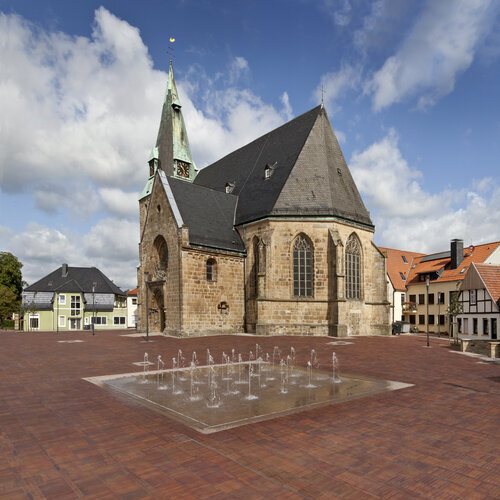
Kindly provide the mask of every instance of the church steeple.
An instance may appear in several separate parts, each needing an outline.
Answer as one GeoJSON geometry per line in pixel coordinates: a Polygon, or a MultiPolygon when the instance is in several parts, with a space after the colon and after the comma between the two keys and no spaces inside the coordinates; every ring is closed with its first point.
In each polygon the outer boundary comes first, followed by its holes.
{"type": "Polygon", "coordinates": [[[150,178],[143,191],[140,198],[147,196],[150,192],[152,185],[151,179],[158,168],[162,169],[167,175],[191,182],[195,179],[197,171],[191,153],[188,137],[182,113],[182,109],[175,82],[172,64],[170,59],[168,80],[162,110],[159,129],[155,147],[153,147],[148,163],[150,168],[150,178]]]}

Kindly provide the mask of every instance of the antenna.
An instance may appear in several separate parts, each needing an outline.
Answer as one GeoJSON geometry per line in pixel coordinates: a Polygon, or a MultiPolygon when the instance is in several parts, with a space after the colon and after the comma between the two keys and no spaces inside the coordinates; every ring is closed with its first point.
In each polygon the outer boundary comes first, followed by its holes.
{"type": "Polygon", "coordinates": [[[174,56],[173,54],[174,50],[173,43],[175,42],[175,38],[174,37],[170,37],[169,40],[170,44],[168,47],[167,54],[169,54],[170,63],[172,60],[174,56]]]}

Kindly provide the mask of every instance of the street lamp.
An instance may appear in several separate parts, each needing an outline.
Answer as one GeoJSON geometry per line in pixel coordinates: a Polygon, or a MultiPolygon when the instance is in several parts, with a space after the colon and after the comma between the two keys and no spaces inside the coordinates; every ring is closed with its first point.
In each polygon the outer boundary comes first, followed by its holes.
{"type": "Polygon", "coordinates": [[[96,334],[95,333],[95,290],[97,283],[93,281],[92,286],[93,303],[92,314],[92,335],[96,334]]]}
{"type": "Polygon", "coordinates": [[[426,286],[427,298],[426,302],[427,306],[427,322],[426,320],[427,326],[427,347],[429,347],[429,283],[430,279],[428,274],[426,277],[426,286]]]}
{"type": "Polygon", "coordinates": [[[148,306],[148,290],[149,272],[144,272],[145,282],[145,299],[146,305],[145,303],[146,323],[146,341],[149,341],[149,324],[148,317],[149,319],[148,306]]]}

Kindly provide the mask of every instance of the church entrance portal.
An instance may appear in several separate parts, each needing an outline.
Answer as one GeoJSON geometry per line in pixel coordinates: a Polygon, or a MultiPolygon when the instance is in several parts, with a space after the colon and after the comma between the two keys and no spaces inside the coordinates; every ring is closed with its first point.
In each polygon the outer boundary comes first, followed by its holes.
{"type": "Polygon", "coordinates": [[[165,328],[165,311],[163,294],[160,289],[156,289],[153,293],[152,319],[153,327],[155,331],[163,332],[165,328]]]}

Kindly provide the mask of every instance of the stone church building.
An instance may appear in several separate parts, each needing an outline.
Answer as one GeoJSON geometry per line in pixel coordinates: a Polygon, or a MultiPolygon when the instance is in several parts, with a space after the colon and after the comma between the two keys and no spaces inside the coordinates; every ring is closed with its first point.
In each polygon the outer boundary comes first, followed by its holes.
{"type": "Polygon", "coordinates": [[[138,269],[138,325],[140,330],[158,331],[181,336],[204,333],[236,333],[322,335],[390,334],[385,257],[373,242],[374,226],[359,194],[323,106],[318,106],[198,171],[193,161],[171,64],[157,139],[149,160],[149,178],[140,197],[140,265],[138,269]]]}

